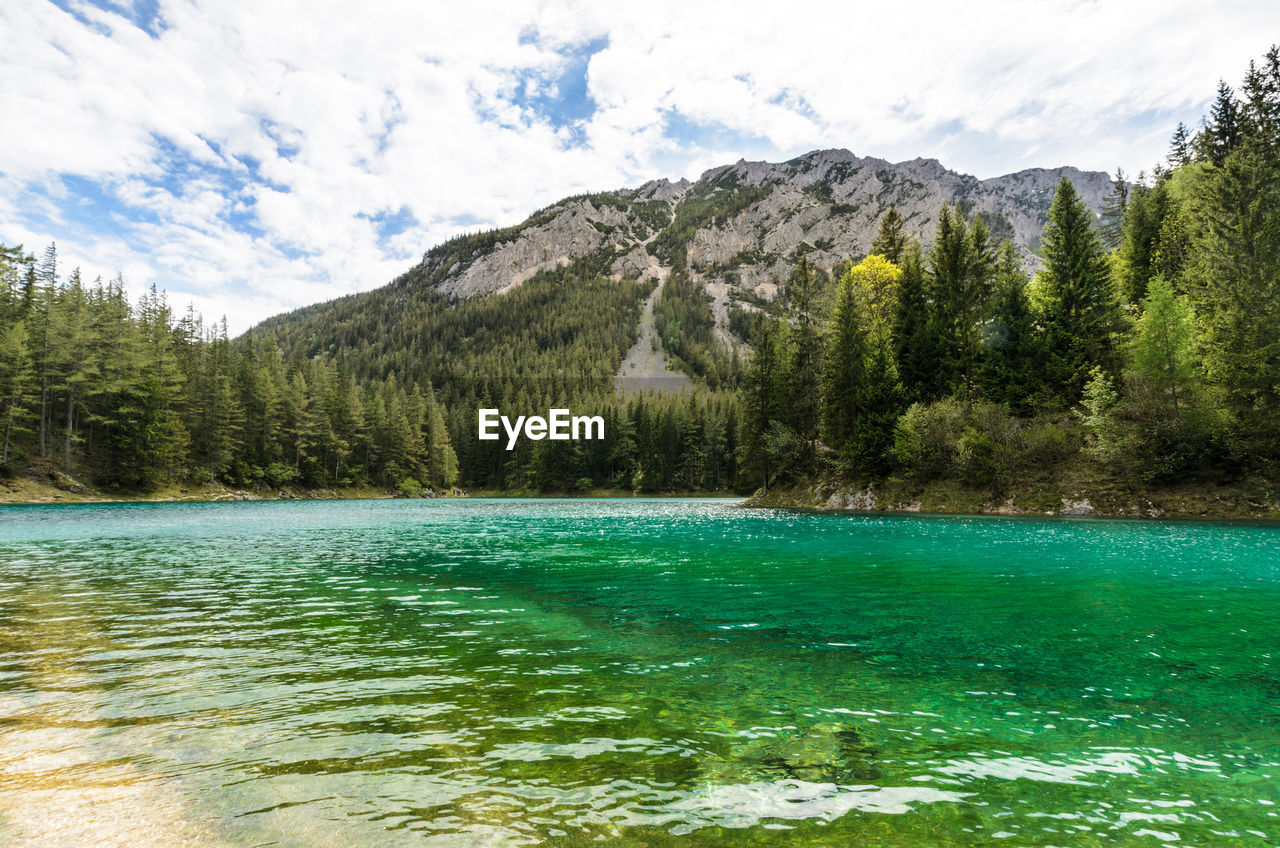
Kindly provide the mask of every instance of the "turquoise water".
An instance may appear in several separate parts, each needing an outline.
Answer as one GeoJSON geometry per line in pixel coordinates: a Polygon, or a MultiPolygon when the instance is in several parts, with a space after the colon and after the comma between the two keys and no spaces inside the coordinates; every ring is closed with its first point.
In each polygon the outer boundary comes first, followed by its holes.
{"type": "Polygon", "coordinates": [[[93,833],[153,828],[159,844],[262,845],[834,845],[899,846],[1278,845],[1280,836],[1280,530],[1266,525],[833,515],[744,510],[719,500],[500,501],[471,500],[24,507],[0,509],[0,833],[18,844],[44,829],[72,845],[93,833]],[[75,823],[57,823],[58,810],[75,810],[75,823]]]}

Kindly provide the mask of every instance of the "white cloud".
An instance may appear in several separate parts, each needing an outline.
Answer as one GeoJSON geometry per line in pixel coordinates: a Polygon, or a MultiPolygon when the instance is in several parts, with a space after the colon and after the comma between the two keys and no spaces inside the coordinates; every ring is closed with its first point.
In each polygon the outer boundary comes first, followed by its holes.
{"type": "Polygon", "coordinates": [[[0,110],[10,121],[0,140],[0,240],[37,246],[52,238],[103,274],[126,269],[135,290],[155,280],[212,315],[227,311],[236,330],[277,311],[387,282],[464,221],[507,225],[565,194],[630,185],[658,176],[685,176],[744,155],[785,158],[816,147],[837,146],[894,160],[932,155],[951,167],[987,176],[1031,166],[1146,167],[1162,156],[1172,123],[1195,120],[1219,77],[1234,81],[1280,28],[1280,6],[1256,0],[1215,3],[1210,18],[1199,0],[1168,0],[1158,6],[1117,2],[995,2],[976,7],[932,0],[892,4],[544,3],[481,7],[458,4],[312,2],[272,0],[237,7],[208,0],[162,0],[163,29],[156,39],[115,13],[79,4],[74,15],[44,1],[0,6],[0,110]],[[589,60],[587,86],[596,111],[571,129],[536,109],[536,99],[566,92],[560,77],[584,45],[608,39],[589,60]],[[83,177],[108,192],[125,221],[86,219],[64,177],[83,177]],[[713,130],[698,142],[669,136],[671,117],[713,130]],[[403,233],[384,235],[374,221],[406,212],[412,222],[403,233]]]}

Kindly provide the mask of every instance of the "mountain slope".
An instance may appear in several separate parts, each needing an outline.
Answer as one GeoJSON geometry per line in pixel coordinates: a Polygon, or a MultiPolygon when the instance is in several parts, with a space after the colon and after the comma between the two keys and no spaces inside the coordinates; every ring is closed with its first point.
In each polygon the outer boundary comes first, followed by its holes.
{"type": "Polygon", "coordinates": [[[1096,212],[1111,184],[1107,174],[1069,168],[1027,170],[987,180],[952,172],[931,158],[894,164],[877,158],[861,158],[845,150],[822,150],[782,163],[740,162],[706,171],[697,182],[657,180],[636,189],[569,198],[546,208],[516,227],[454,239],[426,252],[419,276],[444,292],[465,297],[509,290],[541,270],[589,256],[602,271],[623,276],[643,273],[652,253],[666,263],[682,257],[705,284],[742,287],[769,297],[769,285],[789,271],[798,247],[806,245],[812,263],[822,268],[867,251],[883,213],[894,207],[904,216],[908,231],[928,244],[943,203],[958,204],[966,214],[983,214],[996,235],[1029,249],[1036,247],[1058,179],[1066,175],[1096,212]]]}
{"type": "MultiPolygon", "coordinates": [[[[1031,265],[1058,178],[1068,176],[1096,214],[1111,184],[1107,174],[1069,168],[1035,169],[986,180],[952,172],[930,158],[894,164],[840,150],[822,150],[781,163],[741,161],[706,171],[697,182],[656,180],[636,188],[567,198],[539,211],[517,226],[454,238],[427,251],[422,261],[385,288],[271,318],[250,332],[274,331],[287,345],[301,342],[308,352],[343,352],[371,376],[387,368],[418,370],[411,350],[454,359],[448,345],[417,332],[410,314],[419,308],[436,315],[453,303],[512,291],[535,279],[551,286],[592,280],[643,280],[645,294],[674,268],[686,269],[689,281],[711,298],[715,336],[728,351],[734,343],[726,328],[730,302],[772,300],[803,249],[816,267],[828,267],[868,251],[883,213],[894,207],[903,215],[907,231],[929,244],[943,204],[955,204],[968,216],[982,215],[997,238],[1012,238],[1031,265]],[[389,323],[367,320],[373,314],[383,315],[389,323]]],[[[638,376],[619,372],[624,352],[637,342],[637,329],[627,341],[617,337],[590,370],[612,367],[619,377],[638,376]]],[[[438,381],[454,368],[427,367],[422,374],[438,381]]],[[[665,375],[661,361],[647,364],[647,376],[665,375]]],[[[628,301],[628,313],[641,314],[642,301],[628,301]]],[[[499,352],[502,338],[490,338],[488,346],[499,352]]]]}

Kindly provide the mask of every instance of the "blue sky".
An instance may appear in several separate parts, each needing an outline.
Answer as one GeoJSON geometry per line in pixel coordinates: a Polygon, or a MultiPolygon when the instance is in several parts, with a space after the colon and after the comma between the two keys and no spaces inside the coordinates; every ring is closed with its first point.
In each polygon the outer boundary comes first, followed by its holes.
{"type": "Polygon", "coordinates": [[[783,160],[815,148],[839,147],[896,161],[924,156],[983,178],[1035,166],[1137,171],[1160,160],[1177,121],[1197,122],[1220,76],[1233,83],[1280,31],[1280,4],[1252,0],[1159,3],[998,0],[975,7],[949,2],[849,3],[513,3],[471,8],[469,4],[372,2],[359,7],[325,0],[87,2],[32,0],[0,6],[0,241],[37,252],[56,239],[66,267],[78,264],[89,277],[121,272],[134,293],[154,283],[213,319],[225,313],[235,331],[285,309],[382,285],[414,263],[428,247],[457,233],[518,222],[531,211],[566,195],[686,176],[741,158],[783,160]]]}

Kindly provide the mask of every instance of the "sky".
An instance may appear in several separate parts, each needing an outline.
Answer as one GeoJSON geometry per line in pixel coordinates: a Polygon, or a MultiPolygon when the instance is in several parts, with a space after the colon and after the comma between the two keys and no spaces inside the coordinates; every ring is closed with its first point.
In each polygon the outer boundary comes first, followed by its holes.
{"type": "Polygon", "coordinates": [[[193,303],[209,320],[225,315],[233,334],[281,311],[386,284],[451,235],[513,224],[563,196],[639,185],[651,179],[689,177],[741,158],[782,161],[813,149],[836,147],[895,161],[925,157],[979,177],[1060,165],[1133,174],[1162,160],[1177,122],[1197,124],[1221,77],[1234,85],[1280,34],[1280,4],[1270,0],[1093,0],[833,2],[381,2],[181,0],[0,0],[0,242],[38,254],[56,240],[62,269],[79,266],[88,279],[122,274],[131,294],[158,285],[180,310],[193,303]]]}

